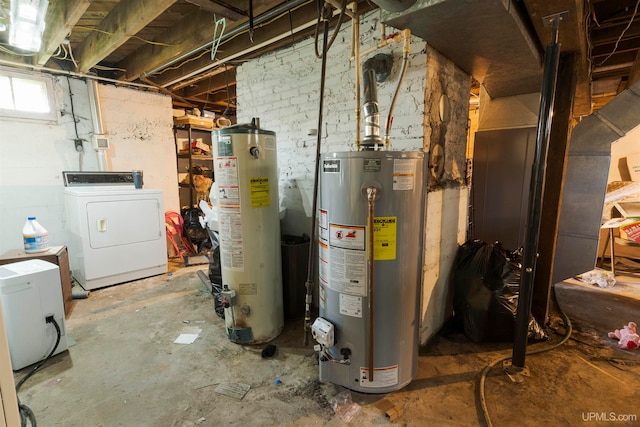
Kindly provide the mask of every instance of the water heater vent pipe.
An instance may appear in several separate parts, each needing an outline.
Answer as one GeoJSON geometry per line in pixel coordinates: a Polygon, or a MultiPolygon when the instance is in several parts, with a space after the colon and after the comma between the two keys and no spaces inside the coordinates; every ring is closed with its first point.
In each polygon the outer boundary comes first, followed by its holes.
{"type": "Polygon", "coordinates": [[[368,59],[363,65],[362,77],[364,92],[364,102],[363,106],[364,116],[364,136],[362,144],[364,150],[378,150],[382,145],[382,140],[380,136],[380,116],[378,104],[377,87],[376,81],[381,82],[385,81],[391,71],[393,60],[390,55],[380,54],[368,59]]]}
{"type": "MultiPolygon", "coordinates": [[[[377,94],[376,81],[381,82],[385,81],[391,71],[393,60],[390,55],[378,54],[364,62],[362,73],[365,99],[363,107],[364,115],[365,136],[361,148],[358,144],[357,149],[372,150],[382,149],[382,140],[380,136],[380,117],[377,94]]],[[[391,145],[390,140],[390,133],[393,120],[393,113],[400,89],[407,71],[409,60],[411,31],[406,29],[400,32],[392,34],[382,39],[380,43],[373,50],[393,42],[403,42],[403,60],[399,79],[392,99],[387,117],[384,139],[384,149],[389,150],[391,145]]],[[[356,131],[359,135],[359,116],[355,115],[358,122],[356,131]]],[[[360,91],[356,91],[357,99],[360,91]]]]}

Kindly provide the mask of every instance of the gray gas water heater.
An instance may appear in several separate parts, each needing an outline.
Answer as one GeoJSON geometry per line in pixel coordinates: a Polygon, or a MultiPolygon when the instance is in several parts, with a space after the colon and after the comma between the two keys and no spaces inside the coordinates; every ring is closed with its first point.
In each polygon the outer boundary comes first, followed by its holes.
{"type": "Polygon", "coordinates": [[[318,214],[319,294],[320,317],[314,321],[311,331],[320,348],[320,380],[340,385],[355,391],[369,393],[384,393],[398,390],[410,383],[417,372],[420,298],[423,256],[422,252],[424,197],[423,189],[424,167],[424,152],[376,151],[383,146],[379,133],[374,71],[365,62],[363,77],[365,87],[365,137],[362,151],[328,153],[321,156],[319,208],[318,214]]]}

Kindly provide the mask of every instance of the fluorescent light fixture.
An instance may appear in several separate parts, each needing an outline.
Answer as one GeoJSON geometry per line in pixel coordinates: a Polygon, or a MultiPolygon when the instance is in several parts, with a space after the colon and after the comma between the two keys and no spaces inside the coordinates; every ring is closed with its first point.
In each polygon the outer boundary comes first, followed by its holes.
{"type": "Polygon", "coordinates": [[[9,44],[13,46],[28,51],[39,52],[42,40],[42,36],[45,26],[45,18],[48,5],[48,0],[12,0],[10,9],[11,15],[11,19],[9,39],[9,44]]]}

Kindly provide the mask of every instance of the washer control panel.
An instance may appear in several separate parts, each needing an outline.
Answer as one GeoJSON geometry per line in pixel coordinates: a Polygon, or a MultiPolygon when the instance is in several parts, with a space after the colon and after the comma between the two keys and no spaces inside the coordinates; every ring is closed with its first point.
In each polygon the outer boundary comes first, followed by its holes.
{"type": "Polygon", "coordinates": [[[95,171],[89,171],[85,172],[81,171],[63,171],[64,187],[81,186],[99,186],[132,185],[134,181],[132,172],[117,172],[95,171]]]}

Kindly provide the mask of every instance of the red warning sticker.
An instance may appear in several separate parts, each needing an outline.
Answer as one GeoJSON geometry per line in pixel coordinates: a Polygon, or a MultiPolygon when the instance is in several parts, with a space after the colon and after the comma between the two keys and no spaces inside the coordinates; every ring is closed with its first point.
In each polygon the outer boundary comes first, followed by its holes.
{"type": "Polygon", "coordinates": [[[329,242],[331,246],[347,249],[360,250],[365,251],[365,226],[351,226],[334,224],[330,223],[329,226],[329,242]]]}

